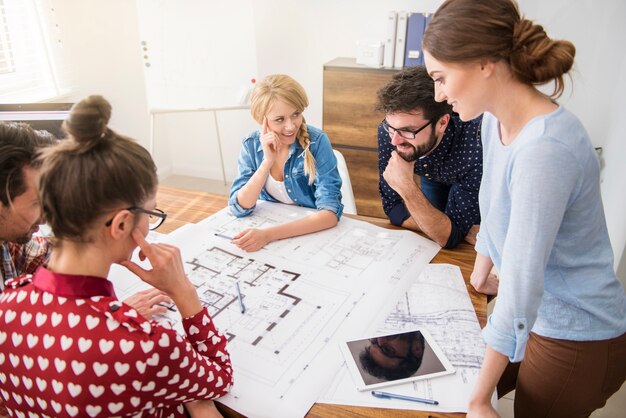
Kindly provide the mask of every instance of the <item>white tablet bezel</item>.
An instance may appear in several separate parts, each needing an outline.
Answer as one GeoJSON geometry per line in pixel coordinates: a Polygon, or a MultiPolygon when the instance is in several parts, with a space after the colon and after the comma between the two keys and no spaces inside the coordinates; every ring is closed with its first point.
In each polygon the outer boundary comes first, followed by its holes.
{"type": "Polygon", "coordinates": [[[451,374],[455,372],[453,367],[439,346],[433,339],[431,334],[423,328],[415,328],[377,335],[346,341],[340,344],[341,351],[346,361],[347,366],[359,391],[369,390],[387,386],[395,385],[418,380],[428,379],[451,374]],[[438,371],[428,372],[419,372],[424,369],[425,364],[423,362],[415,373],[409,377],[392,380],[373,382],[366,382],[365,377],[369,380],[380,380],[381,378],[373,376],[358,365],[360,351],[356,352],[350,348],[351,346],[367,344],[370,339],[390,336],[419,331],[423,335],[425,342],[425,347],[424,354],[429,348],[440,364],[430,364],[438,371]]]}

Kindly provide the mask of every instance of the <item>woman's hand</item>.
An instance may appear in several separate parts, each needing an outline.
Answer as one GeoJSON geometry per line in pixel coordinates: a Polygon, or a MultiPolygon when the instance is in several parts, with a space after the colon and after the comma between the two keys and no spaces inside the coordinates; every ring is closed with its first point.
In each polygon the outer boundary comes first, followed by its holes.
{"type": "Polygon", "coordinates": [[[189,283],[184,270],[181,256],[178,248],[168,244],[160,243],[151,244],[146,241],[143,235],[138,229],[133,229],[132,234],[133,238],[140,248],[139,257],[142,261],[147,258],[152,266],[152,270],[147,270],[133,262],[128,260],[121,263],[147,283],[171,296],[175,294],[182,287],[184,288],[189,283]]]}
{"type": "Polygon", "coordinates": [[[469,399],[467,418],[499,418],[499,414],[493,406],[491,401],[498,382],[509,362],[509,358],[488,346],[487,345],[482,366],[469,399]]]}
{"type": "Polygon", "coordinates": [[[242,231],[234,237],[232,242],[241,249],[247,252],[253,252],[260,249],[273,240],[269,231],[262,229],[251,228],[242,231]]]}
{"type": "Polygon", "coordinates": [[[470,229],[465,237],[465,241],[472,245],[476,245],[477,237],[478,231],[479,233],[480,225],[478,224],[474,224],[470,229]]]}
{"type": "Polygon", "coordinates": [[[497,274],[494,274],[494,265],[490,257],[477,253],[473,270],[470,276],[470,282],[475,289],[479,292],[491,295],[496,295],[498,291],[499,280],[497,274]]]}
{"type": "Polygon", "coordinates": [[[163,292],[157,289],[147,289],[139,292],[127,298],[123,302],[131,306],[140,314],[149,320],[154,314],[164,314],[168,309],[165,307],[158,304],[163,303],[170,304],[174,302],[163,292]]]}
{"type": "Polygon", "coordinates": [[[470,277],[470,282],[475,289],[479,292],[488,295],[497,295],[498,291],[499,283],[499,277],[495,274],[491,272],[485,277],[484,275],[478,275],[473,272],[470,277]]]}
{"type": "Polygon", "coordinates": [[[142,261],[147,258],[152,266],[152,270],[147,270],[131,261],[127,260],[120,263],[147,283],[164,292],[172,298],[183,318],[192,316],[199,312],[202,308],[196,289],[188,279],[185,273],[179,248],[163,243],[151,244],[146,241],[143,235],[137,228],[131,232],[133,238],[140,248],[139,257],[142,261]]]}
{"type": "Polygon", "coordinates": [[[466,418],[500,418],[500,416],[490,402],[484,403],[479,403],[475,404],[470,401],[469,409],[466,418]]]}
{"type": "Polygon", "coordinates": [[[199,400],[186,403],[184,405],[191,418],[223,418],[222,414],[218,410],[215,405],[214,401],[201,401],[199,400]]]}
{"type": "Polygon", "coordinates": [[[276,160],[276,159],[280,145],[279,138],[277,134],[269,129],[268,118],[264,116],[262,128],[262,133],[260,139],[264,155],[264,159],[272,166],[276,160]]]}

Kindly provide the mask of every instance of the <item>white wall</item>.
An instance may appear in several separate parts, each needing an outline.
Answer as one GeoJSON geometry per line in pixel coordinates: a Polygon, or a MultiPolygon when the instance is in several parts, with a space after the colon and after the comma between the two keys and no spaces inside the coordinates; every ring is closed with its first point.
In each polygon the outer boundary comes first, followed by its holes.
{"type": "Polygon", "coordinates": [[[418,2],[406,0],[393,0],[389,1],[369,0],[354,1],[342,0],[292,1],[288,0],[256,0],[254,4],[259,78],[274,73],[287,73],[300,82],[308,93],[310,104],[305,113],[308,123],[322,128],[323,64],[337,57],[356,57],[356,40],[384,41],[386,34],[388,12],[392,10],[398,11],[433,12],[442,0],[423,0],[418,2]]]}
{"type": "Polygon", "coordinates": [[[256,123],[250,116],[248,109],[237,110],[210,111],[183,113],[157,114],[155,118],[155,146],[153,152],[159,168],[159,177],[164,178],[171,174],[175,174],[219,180],[224,179],[223,170],[227,184],[237,176],[237,158],[240,151],[242,137],[257,128],[256,123]]]}
{"type": "Polygon", "coordinates": [[[226,2],[199,0],[134,0],[137,5],[139,32],[142,44],[148,51],[144,66],[149,107],[158,109],[223,107],[238,104],[241,88],[250,85],[250,79],[256,75],[256,52],[252,0],[231,0],[226,2]]]}
{"type": "Polygon", "coordinates": [[[63,51],[70,74],[71,83],[69,96],[63,98],[64,101],[76,102],[91,94],[101,94],[112,104],[113,110],[110,126],[116,130],[139,141],[142,145],[147,146],[149,134],[149,121],[139,42],[136,8],[134,0],[99,0],[95,1],[71,0],[49,0],[58,28],[56,35],[63,45],[63,51]]]}
{"type": "MultiPolygon", "coordinates": [[[[603,156],[605,164],[601,186],[607,222],[615,256],[615,263],[618,276],[626,288],[626,166],[625,162],[626,156],[626,140],[621,119],[626,113],[626,105],[624,101],[626,94],[626,52],[622,48],[619,66],[621,71],[614,80],[613,95],[607,94],[606,113],[603,118],[608,126],[606,138],[603,142],[603,156]]],[[[621,36],[626,36],[623,32],[621,36]]]]}

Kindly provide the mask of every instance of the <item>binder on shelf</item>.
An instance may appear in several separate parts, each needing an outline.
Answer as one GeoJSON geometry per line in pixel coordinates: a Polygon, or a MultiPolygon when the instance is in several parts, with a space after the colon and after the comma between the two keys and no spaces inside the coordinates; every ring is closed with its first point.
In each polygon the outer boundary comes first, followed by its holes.
{"type": "Polygon", "coordinates": [[[397,15],[396,11],[390,11],[388,15],[387,24],[387,32],[385,41],[384,52],[384,57],[383,66],[391,69],[394,65],[394,55],[396,44],[396,37],[397,15]]]}
{"type": "Polygon", "coordinates": [[[403,68],[404,64],[404,54],[406,41],[407,25],[407,12],[403,11],[399,11],[397,16],[396,39],[396,44],[394,62],[394,68],[403,68]]]}
{"type": "MultiPolygon", "coordinates": [[[[426,30],[433,17],[434,13],[424,13],[425,17],[425,21],[424,34],[426,30]]],[[[422,39],[423,41],[423,36],[422,39]]],[[[424,63],[425,65],[425,60],[424,63]]],[[[423,51],[422,52],[423,54],[423,51]]]]}
{"type": "Polygon", "coordinates": [[[410,13],[407,19],[407,24],[406,45],[404,63],[405,68],[424,64],[422,45],[423,37],[427,23],[428,17],[422,13],[410,13]]]}

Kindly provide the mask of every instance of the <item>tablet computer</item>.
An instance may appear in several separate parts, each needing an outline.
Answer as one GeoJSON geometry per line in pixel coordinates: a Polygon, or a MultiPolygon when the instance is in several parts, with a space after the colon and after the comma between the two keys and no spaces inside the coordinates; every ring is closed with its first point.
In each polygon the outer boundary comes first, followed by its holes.
{"type": "Polygon", "coordinates": [[[415,329],[391,334],[377,335],[345,342],[341,344],[341,350],[345,358],[347,366],[356,384],[358,390],[362,391],[418,380],[432,378],[455,373],[452,365],[427,331],[423,329],[415,329]]]}

